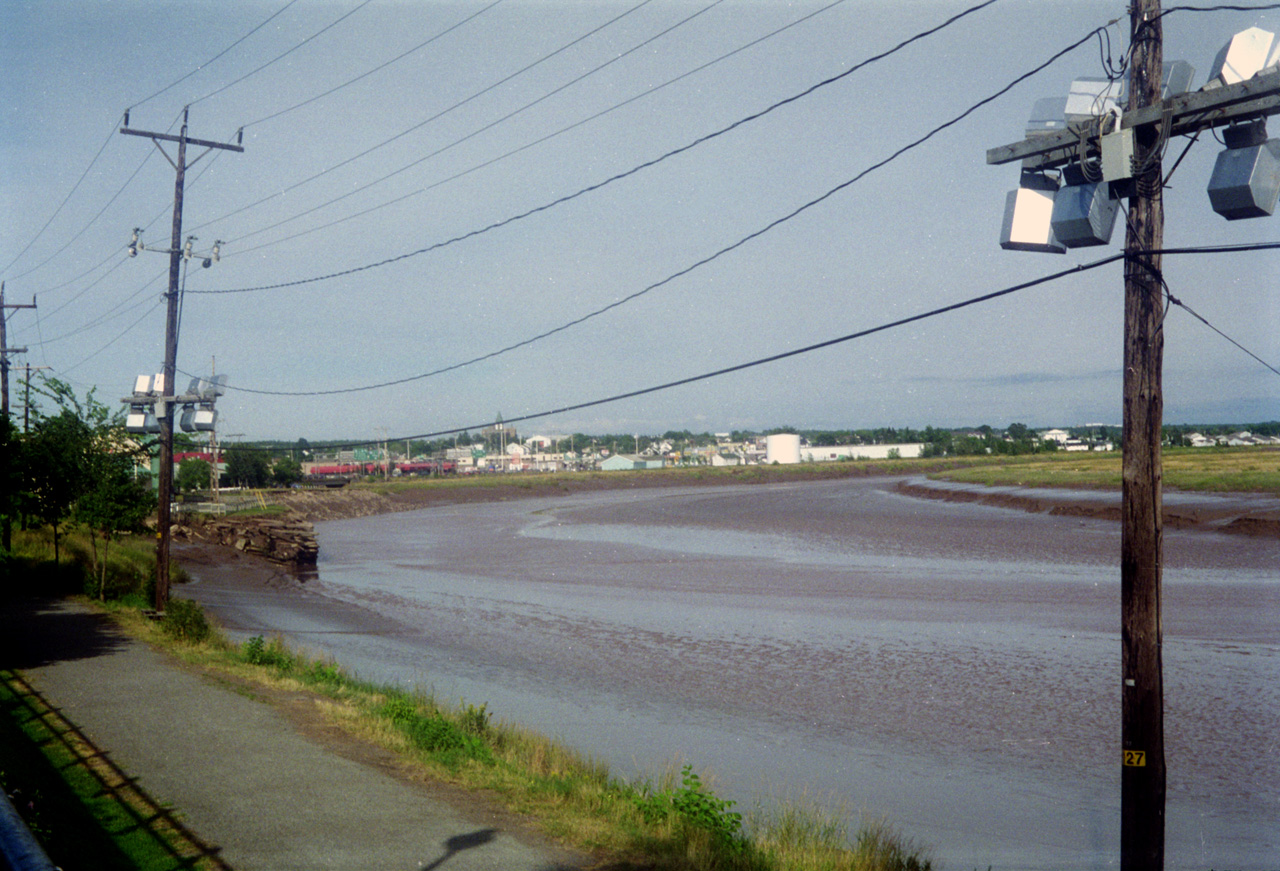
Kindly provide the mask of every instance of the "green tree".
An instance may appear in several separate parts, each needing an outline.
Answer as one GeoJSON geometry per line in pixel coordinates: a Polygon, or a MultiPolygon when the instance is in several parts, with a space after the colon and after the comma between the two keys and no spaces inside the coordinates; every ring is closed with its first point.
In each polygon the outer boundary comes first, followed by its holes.
{"type": "Polygon", "coordinates": [[[110,544],[122,533],[141,531],[145,521],[156,508],[156,498],[149,485],[134,476],[134,461],[128,455],[101,450],[90,453],[87,464],[89,480],[76,501],[73,513],[76,520],[84,525],[90,532],[93,576],[97,582],[99,599],[105,599],[108,549],[110,544]]]}
{"type": "Polygon", "coordinates": [[[263,453],[236,444],[227,450],[225,456],[225,477],[235,486],[258,488],[266,486],[270,479],[270,468],[263,453]]]}
{"type": "Polygon", "coordinates": [[[52,528],[54,536],[55,563],[60,562],[60,533],[63,522],[70,516],[77,500],[89,485],[90,459],[94,438],[93,430],[73,410],[65,409],[57,416],[38,420],[23,446],[21,461],[24,477],[20,498],[24,514],[35,517],[52,528]]]}
{"type": "Polygon", "coordinates": [[[13,522],[19,518],[20,495],[23,480],[22,467],[19,457],[22,445],[18,431],[6,415],[0,418],[0,523],[3,527],[2,540],[0,544],[0,560],[4,559],[11,550],[11,531],[13,522]]]}
{"type": "Polygon", "coordinates": [[[290,458],[283,458],[276,461],[271,471],[271,478],[276,485],[287,487],[301,481],[303,477],[303,471],[300,463],[290,458]]]}
{"type": "Polygon", "coordinates": [[[175,479],[175,486],[179,492],[188,493],[210,488],[212,465],[207,461],[196,456],[183,460],[178,469],[175,479]]]}

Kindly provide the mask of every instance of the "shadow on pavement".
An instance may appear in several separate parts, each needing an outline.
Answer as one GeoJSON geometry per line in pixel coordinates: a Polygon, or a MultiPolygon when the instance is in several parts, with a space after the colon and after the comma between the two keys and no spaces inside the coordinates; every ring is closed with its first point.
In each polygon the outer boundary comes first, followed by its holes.
{"type": "Polygon", "coordinates": [[[52,598],[10,598],[0,601],[0,667],[16,669],[30,669],[58,662],[92,658],[116,651],[125,645],[126,638],[102,616],[76,609],[61,600],[52,598]]]}
{"type": "MultiPolygon", "coordinates": [[[[158,867],[165,869],[201,869],[205,871],[233,871],[220,855],[220,848],[207,843],[193,832],[167,807],[159,803],[144,790],[77,726],[69,720],[20,675],[5,669],[0,674],[5,700],[0,709],[10,736],[38,747],[52,769],[43,782],[43,789],[59,789],[59,782],[70,784],[75,779],[66,775],[73,768],[92,778],[95,804],[101,811],[104,798],[111,801],[111,823],[105,818],[90,818],[77,806],[86,799],[81,786],[77,798],[65,798],[59,804],[65,814],[67,805],[83,817],[79,825],[88,829],[103,827],[98,849],[106,848],[117,851],[107,831],[135,831],[148,837],[165,857],[158,867]]],[[[64,853],[68,849],[65,840],[68,832],[58,832],[51,846],[64,853]]],[[[131,863],[123,858],[119,868],[131,863]]],[[[99,867],[118,867],[105,864],[99,867]]]]}

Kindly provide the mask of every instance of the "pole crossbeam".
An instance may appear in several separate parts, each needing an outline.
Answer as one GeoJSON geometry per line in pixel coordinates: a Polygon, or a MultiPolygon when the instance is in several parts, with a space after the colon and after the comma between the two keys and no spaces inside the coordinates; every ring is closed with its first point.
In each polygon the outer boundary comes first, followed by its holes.
{"type": "MultiPolygon", "coordinates": [[[[1271,116],[1280,113],[1280,69],[1231,85],[1179,95],[1127,110],[1121,117],[1120,128],[1137,130],[1163,124],[1166,116],[1170,119],[1169,137],[1191,134],[1209,128],[1224,126],[1238,120],[1271,116]]],[[[988,165],[998,165],[1021,160],[1025,169],[1048,169],[1062,166],[1080,160],[1081,138],[1085,140],[1086,156],[1095,157],[1099,155],[1099,131],[1097,120],[1060,131],[1027,138],[1018,142],[989,149],[985,157],[988,165]]]]}

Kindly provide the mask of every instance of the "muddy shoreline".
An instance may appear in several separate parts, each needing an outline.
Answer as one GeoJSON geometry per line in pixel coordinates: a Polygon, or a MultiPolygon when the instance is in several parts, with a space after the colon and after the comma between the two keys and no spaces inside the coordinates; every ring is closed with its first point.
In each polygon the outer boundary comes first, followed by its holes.
{"type": "MultiPolygon", "coordinates": [[[[333,490],[297,490],[278,493],[278,500],[305,522],[344,519],[455,504],[465,504],[563,496],[604,490],[682,487],[708,487],[784,483],[890,476],[885,469],[873,465],[816,470],[806,469],[792,473],[771,468],[766,475],[746,467],[740,472],[704,478],[687,475],[616,473],[609,475],[560,475],[533,483],[522,478],[479,486],[427,488],[415,487],[382,492],[356,487],[333,490]]],[[[1032,513],[1120,521],[1119,492],[1034,489],[951,484],[900,473],[896,491],[911,497],[976,503],[1032,513]]],[[[1280,538],[1280,499],[1254,494],[1196,494],[1167,491],[1163,522],[1170,529],[1204,529],[1228,533],[1280,538]]]]}

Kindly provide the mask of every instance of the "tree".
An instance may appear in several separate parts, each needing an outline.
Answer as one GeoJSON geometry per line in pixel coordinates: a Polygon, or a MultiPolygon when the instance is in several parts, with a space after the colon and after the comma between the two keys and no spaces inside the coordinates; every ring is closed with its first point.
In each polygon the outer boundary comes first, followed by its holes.
{"type": "Polygon", "coordinates": [[[90,454],[87,465],[89,480],[76,502],[73,513],[76,520],[86,526],[90,533],[93,576],[98,583],[98,598],[105,600],[108,547],[122,533],[141,531],[145,521],[156,507],[156,497],[148,485],[134,477],[134,464],[128,455],[98,451],[90,454]],[[98,545],[101,539],[101,555],[98,545]]]}
{"type": "Polygon", "coordinates": [[[253,488],[260,488],[266,486],[270,478],[270,470],[266,458],[261,452],[252,450],[236,444],[227,450],[225,456],[225,475],[232,485],[253,488]]]}
{"type": "Polygon", "coordinates": [[[94,438],[93,430],[72,410],[64,409],[58,416],[39,420],[23,446],[21,462],[24,473],[23,491],[20,495],[24,514],[36,517],[53,529],[55,562],[60,562],[60,526],[71,514],[77,500],[90,484],[89,467],[94,438]]]}
{"type": "Polygon", "coordinates": [[[3,525],[3,533],[0,548],[6,556],[11,549],[11,530],[13,521],[18,518],[20,501],[19,495],[22,487],[22,465],[19,460],[19,453],[22,447],[18,431],[7,416],[0,416],[0,521],[3,525]]]}
{"type": "Polygon", "coordinates": [[[279,486],[287,487],[301,481],[303,477],[303,471],[300,463],[290,458],[282,458],[276,462],[272,468],[271,475],[273,482],[279,486]]]}
{"type": "Polygon", "coordinates": [[[175,481],[175,486],[179,492],[188,493],[209,488],[211,480],[212,466],[208,461],[195,457],[184,459],[179,466],[175,481]]]}

